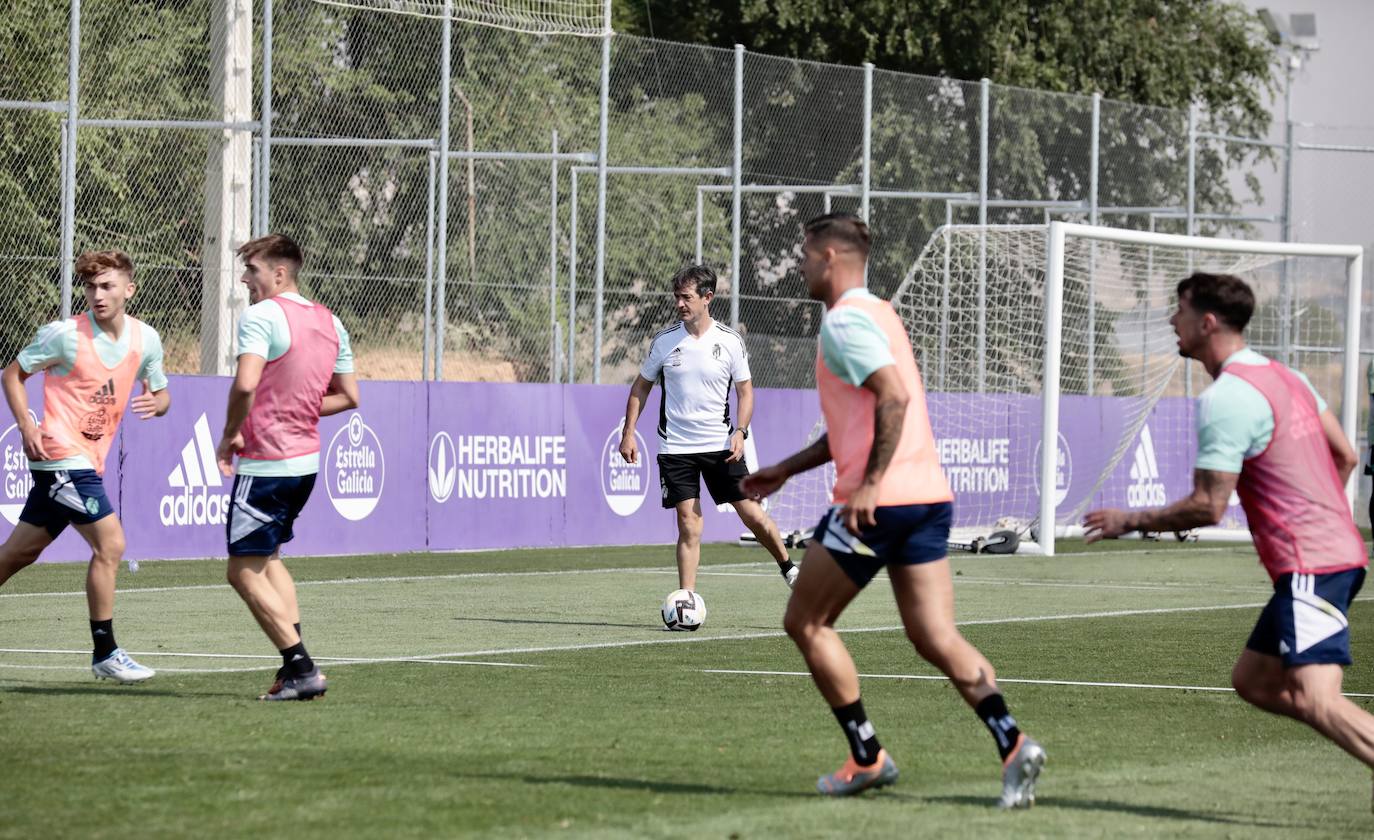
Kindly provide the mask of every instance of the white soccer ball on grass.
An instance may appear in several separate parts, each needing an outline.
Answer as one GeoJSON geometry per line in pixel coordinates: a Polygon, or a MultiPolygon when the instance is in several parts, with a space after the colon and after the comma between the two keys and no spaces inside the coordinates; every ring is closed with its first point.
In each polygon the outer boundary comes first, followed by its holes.
{"type": "Polygon", "coordinates": [[[694,631],[701,627],[707,617],[707,608],[701,595],[691,590],[679,589],[669,594],[662,603],[661,615],[665,626],[668,630],[679,631],[694,631]]]}

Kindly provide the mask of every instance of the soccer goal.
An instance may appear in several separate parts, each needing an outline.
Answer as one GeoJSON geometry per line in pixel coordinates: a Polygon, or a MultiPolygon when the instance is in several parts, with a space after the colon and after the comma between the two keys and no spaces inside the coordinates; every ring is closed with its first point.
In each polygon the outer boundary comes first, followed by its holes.
{"type": "MultiPolygon", "coordinates": [[[[1246,333],[1251,347],[1304,373],[1340,418],[1349,438],[1356,441],[1362,249],[1358,246],[1276,243],[1157,234],[1057,222],[1032,226],[945,226],[933,235],[891,299],[908,330],[923,375],[939,455],[957,497],[953,547],[979,550],[995,532],[1010,530],[1022,535],[1021,549],[1054,554],[1056,537],[1080,535],[1082,515],[1091,507],[1155,507],[1190,492],[1196,445],[1194,399],[1211,380],[1200,364],[1180,358],[1171,322],[1177,282],[1195,270],[1243,276],[1256,292],[1257,309],[1246,333]]],[[[776,498],[771,510],[784,533],[803,534],[828,506],[833,469],[795,477],[776,498]]],[[[1234,505],[1218,528],[1171,538],[1248,538],[1241,509],[1234,505]]],[[[1354,477],[1347,490],[1354,503],[1354,477]]]]}

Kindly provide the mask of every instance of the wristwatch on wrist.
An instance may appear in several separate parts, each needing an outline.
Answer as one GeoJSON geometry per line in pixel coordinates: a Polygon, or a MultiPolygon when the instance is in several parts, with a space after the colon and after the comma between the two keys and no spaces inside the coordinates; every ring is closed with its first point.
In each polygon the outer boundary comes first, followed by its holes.
{"type": "Polygon", "coordinates": [[[747,440],[749,436],[748,429],[742,427],[734,430],[742,434],[743,439],[747,440]]]}

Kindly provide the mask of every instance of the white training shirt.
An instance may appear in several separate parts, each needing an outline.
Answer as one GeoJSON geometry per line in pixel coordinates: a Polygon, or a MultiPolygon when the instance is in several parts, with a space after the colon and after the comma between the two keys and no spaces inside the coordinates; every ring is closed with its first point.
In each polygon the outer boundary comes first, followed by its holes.
{"type": "Polygon", "coordinates": [[[700,338],[693,337],[681,322],[656,334],[640,371],[642,378],[658,383],[662,389],[658,434],[662,442],[660,454],[688,454],[728,450],[730,436],[734,430],[730,414],[729,393],[732,382],[743,382],[751,379],[744,343],[739,334],[714,320],[700,338]]]}

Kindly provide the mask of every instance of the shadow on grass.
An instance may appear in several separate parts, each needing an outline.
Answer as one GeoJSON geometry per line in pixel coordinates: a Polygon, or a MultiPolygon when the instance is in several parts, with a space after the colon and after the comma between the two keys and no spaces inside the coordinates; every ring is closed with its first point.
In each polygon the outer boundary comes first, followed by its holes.
{"type": "MultiPolygon", "coordinates": [[[[1035,810],[1061,809],[1065,810],[1110,812],[1150,818],[1200,822],[1204,823],[1269,828],[1292,828],[1292,824],[1268,821],[1253,817],[1194,811],[1163,806],[1094,799],[1079,799],[1054,796],[1036,799],[1035,810]]],[[[996,808],[994,798],[983,796],[953,795],[905,796],[901,794],[889,794],[898,797],[933,803],[980,806],[987,808],[996,808]]]]}
{"type": "MultiPolygon", "coordinates": [[[[554,784],[662,794],[691,795],[751,795],[815,799],[815,793],[741,788],[718,785],[711,785],[644,779],[572,775],[558,776],[538,776],[526,774],[510,774],[508,778],[534,785],[554,784]]],[[[489,779],[492,775],[483,773],[480,778],[489,779]]]]}
{"type": "Polygon", "coordinates": [[[106,696],[131,697],[143,699],[175,697],[180,698],[224,697],[241,698],[245,695],[223,692],[188,692],[129,685],[69,685],[35,686],[31,685],[9,686],[0,685],[0,694],[32,695],[43,696],[106,696]]]}
{"type": "Polygon", "coordinates": [[[457,616],[453,620],[463,622],[481,622],[507,624],[549,625],[570,625],[596,627],[612,627],[638,629],[655,629],[646,622],[632,623],[616,623],[597,621],[587,621],[536,619],[491,618],[467,616],[457,616]]]}

